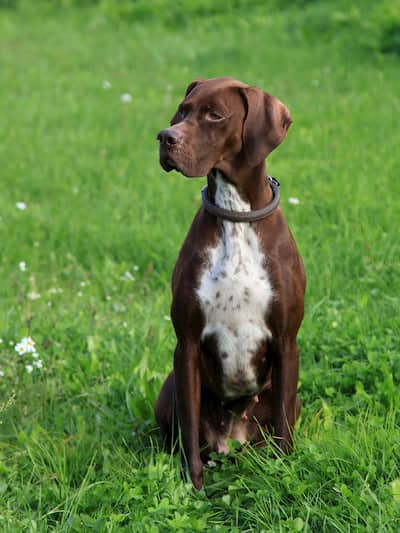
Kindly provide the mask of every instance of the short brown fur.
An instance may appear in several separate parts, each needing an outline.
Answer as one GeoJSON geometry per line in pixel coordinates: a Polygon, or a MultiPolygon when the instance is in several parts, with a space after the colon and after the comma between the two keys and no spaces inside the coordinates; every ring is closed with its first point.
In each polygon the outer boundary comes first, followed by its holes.
{"type": "MultiPolygon", "coordinates": [[[[172,287],[173,297],[171,315],[177,338],[173,369],[162,388],[154,410],[163,438],[170,441],[177,432],[178,420],[181,429],[183,446],[193,484],[197,489],[202,486],[203,461],[211,450],[220,450],[223,439],[242,437],[257,444],[262,440],[261,428],[272,432],[280,449],[286,454],[291,451],[294,425],[301,409],[297,391],[299,358],[296,338],[303,316],[306,280],[302,262],[293,238],[280,209],[261,221],[252,223],[266,259],[266,269],[275,294],[264,320],[272,334],[271,339],[258,347],[253,357],[261,392],[254,396],[243,395],[233,400],[225,397],[221,381],[221,362],[228,354],[219,354],[215,339],[208,337],[202,341],[201,335],[206,321],[196,294],[200,274],[207,260],[206,251],[217,244],[221,230],[218,221],[201,207],[196,215],[180,252],[173,274],[172,287]]],[[[168,171],[174,169],[189,177],[207,175],[209,191],[213,200],[215,191],[215,170],[222,172],[225,179],[235,186],[241,197],[250,204],[252,210],[259,209],[271,201],[272,193],[266,178],[265,158],[284,138],[291,123],[289,111],[278,99],[256,88],[230,78],[216,78],[209,80],[196,80],[188,86],[185,97],[171,121],[171,127],[159,133],[161,166],[168,171]]]]}

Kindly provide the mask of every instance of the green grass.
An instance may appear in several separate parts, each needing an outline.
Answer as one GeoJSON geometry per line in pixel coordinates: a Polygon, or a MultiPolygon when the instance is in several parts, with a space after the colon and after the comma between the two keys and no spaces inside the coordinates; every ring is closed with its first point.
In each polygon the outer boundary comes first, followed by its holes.
{"type": "Polygon", "coordinates": [[[399,58],[368,49],[349,26],[319,39],[317,22],[339,8],[299,2],[301,8],[243,8],[238,14],[181,17],[177,26],[147,16],[126,22],[100,8],[37,9],[26,2],[21,10],[0,9],[0,151],[2,186],[0,201],[0,371],[0,523],[0,531],[253,531],[372,532],[398,531],[400,516],[400,386],[399,311],[400,298],[399,225],[399,58]],[[306,315],[300,334],[302,416],[296,431],[296,447],[292,457],[274,460],[272,448],[244,450],[205,474],[205,489],[197,494],[182,477],[180,461],[160,450],[152,410],[160,385],[171,367],[174,336],[168,316],[170,301],[169,281],[176,255],[199,202],[202,180],[186,180],[176,173],[166,174],[158,166],[156,134],[168,121],[192,78],[231,75],[274,93],[289,106],[295,121],[284,144],[270,156],[269,171],[281,180],[282,205],[302,254],[308,277],[306,315]],[[24,367],[31,359],[18,356],[12,346],[27,334],[34,338],[45,368],[28,373],[24,367]],[[131,93],[132,103],[121,103],[121,93],[131,93]],[[299,207],[288,203],[288,197],[299,197],[299,207]],[[15,203],[26,202],[27,210],[16,210],[15,203]],[[26,272],[19,271],[19,261],[26,261],[26,272]],[[104,79],[112,84],[109,90],[102,88],[104,79]]]}

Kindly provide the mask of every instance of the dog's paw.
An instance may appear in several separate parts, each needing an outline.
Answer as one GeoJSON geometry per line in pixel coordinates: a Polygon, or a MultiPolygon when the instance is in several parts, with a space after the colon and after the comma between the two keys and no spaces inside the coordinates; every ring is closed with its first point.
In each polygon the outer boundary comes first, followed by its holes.
{"type": "Polygon", "coordinates": [[[190,477],[194,486],[197,490],[201,490],[203,483],[203,470],[202,463],[200,467],[192,468],[194,467],[190,468],[190,477]]]}

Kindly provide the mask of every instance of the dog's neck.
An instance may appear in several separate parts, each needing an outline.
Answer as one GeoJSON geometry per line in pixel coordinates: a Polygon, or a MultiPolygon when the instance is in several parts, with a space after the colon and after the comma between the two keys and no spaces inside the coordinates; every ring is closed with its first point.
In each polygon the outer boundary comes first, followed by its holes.
{"type": "Polygon", "coordinates": [[[260,209],[271,202],[273,194],[267,178],[265,163],[262,164],[247,171],[235,176],[229,176],[217,169],[213,169],[207,176],[210,199],[219,207],[232,210],[243,211],[255,210],[260,209]],[[229,198],[229,194],[222,194],[222,190],[231,188],[232,186],[236,190],[241,200],[241,206],[236,206],[236,210],[230,203],[229,198]]]}

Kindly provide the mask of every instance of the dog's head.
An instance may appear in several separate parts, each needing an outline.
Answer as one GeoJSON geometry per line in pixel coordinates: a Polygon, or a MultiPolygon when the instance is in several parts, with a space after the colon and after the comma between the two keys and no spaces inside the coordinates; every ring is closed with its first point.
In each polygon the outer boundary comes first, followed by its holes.
{"type": "Polygon", "coordinates": [[[252,87],[231,78],[216,78],[207,80],[198,79],[192,82],[188,87],[184,98],[171,120],[171,127],[160,131],[157,137],[160,143],[160,165],[167,171],[175,169],[188,177],[206,176],[212,169],[218,169],[230,176],[240,166],[254,167],[259,165],[273,149],[282,142],[292,121],[288,109],[278,99],[256,87],[252,87]]]}

